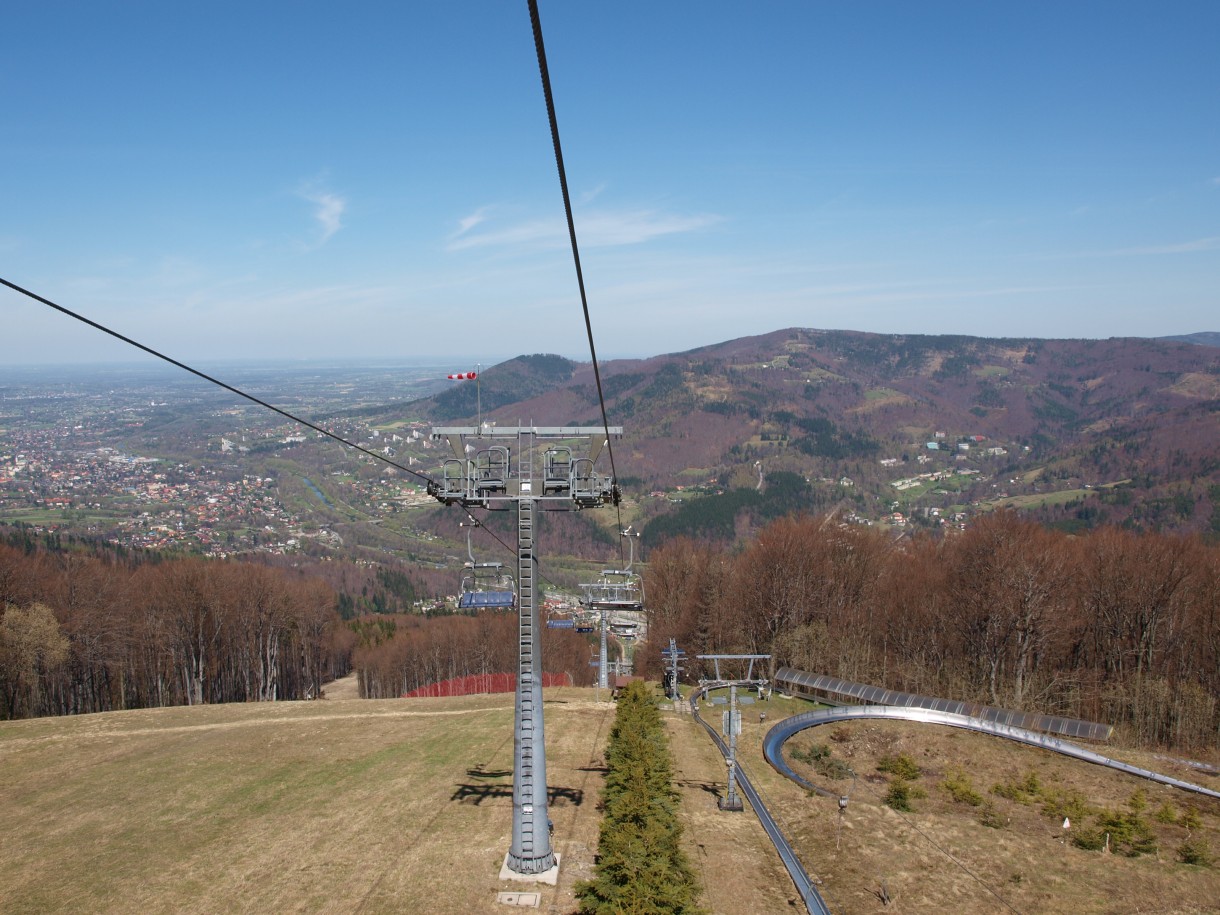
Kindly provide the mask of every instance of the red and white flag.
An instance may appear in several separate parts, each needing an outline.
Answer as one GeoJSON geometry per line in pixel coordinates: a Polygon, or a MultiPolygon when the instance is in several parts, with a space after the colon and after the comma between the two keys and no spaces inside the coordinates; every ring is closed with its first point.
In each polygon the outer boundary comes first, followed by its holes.
{"type": "Polygon", "coordinates": [[[450,374],[446,377],[450,380],[472,380],[477,377],[477,373],[472,371],[473,372],[458,373],[450,374]]]}

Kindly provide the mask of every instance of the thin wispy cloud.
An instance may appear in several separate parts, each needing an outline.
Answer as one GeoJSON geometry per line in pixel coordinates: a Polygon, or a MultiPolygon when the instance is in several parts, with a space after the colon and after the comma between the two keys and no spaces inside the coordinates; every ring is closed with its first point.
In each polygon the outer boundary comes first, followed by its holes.
{"type": "Polygon", "coordinates": [[[577,200],[577,205],[587,205],[600,196],[607,186],[603,183],[590,190],[583,193],[577,200]]]}
{"type": "MultiPolygon", "coordinates": [[[[577,234],[582,247],[605,247],[640,244],[659,237],[696,231],[721,222],[721,217],[710,215],[685,216],[661,213],[652,210],[602,211],[575,216],[577,234]]],[[[450,239],[447,250],[454,251],[484,247],[527,247],[539,249],[565,247],[568,243],[567,227],[563,219],[523,221],[514,225],[477,232],[464,231],[450,239]]],[[[472,227],[485,221],[480,218],[472,227]]],[[[474,215],[485,213],[481,210],[474,215]]]]}
{"type": "Polygon", "coordinates": [[[487,206],[479,208],[469,215],[459,220],[459,227],[453,237],[460,237],[487,220],[491,208],[487,206]]]}
{"type": "Polygon", "coordinates": [[[583,218],[577,225],[578,231],[589,237],[590,244],[602,246],[636,244],[662,236],[696,231],[721,222],[721,218],[713,215],[682,216],[651,211],[635,211],[631,212],[603,212],[583,218]]]}
{"type": "Polygon", "coordinates": [[[296,195],[314,205],[314,218],[320,230],[320,236],[314,244],[319,247],[324,244],[343,227],[342,218],[347,206],[347,199],[335,193],[318,188],[315,182],[308,182],[297,189],[296,195]]]}

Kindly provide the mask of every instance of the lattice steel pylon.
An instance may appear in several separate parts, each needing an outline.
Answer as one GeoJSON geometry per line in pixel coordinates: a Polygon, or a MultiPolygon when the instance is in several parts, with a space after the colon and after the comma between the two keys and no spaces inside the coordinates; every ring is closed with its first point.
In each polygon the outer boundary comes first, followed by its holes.
{"type": "Polygon", "coordinates": [[[558,865],[550,837],[543,709],[540,612],[536,598],[536,556],[534,534],[534,509],[570,510],[617,503],[620,495],[613,480],[594,471],[595,462],[605,444],[606,434],[621,436],[621,427],[505,427],[482,424],[478,427],[433,427],[432,439],[448,439],[455,457],[444,462],[440,480],[429,484],[428,493],[443,503],[505,511],[514,502],[517,508],[518,664],[515,708],[512,840],[504,867],[515,876],[538,878],[558,865]],[[536,442],[541,438],[556,442],[542,453],[542,476],[535,476],[536,442]],[[588,457],[575,459],[569,442],[574,439],[588,439],[588,457]],[[492,442],[516,439],[517,461],[513,463],[509,446],[492,442]]]}

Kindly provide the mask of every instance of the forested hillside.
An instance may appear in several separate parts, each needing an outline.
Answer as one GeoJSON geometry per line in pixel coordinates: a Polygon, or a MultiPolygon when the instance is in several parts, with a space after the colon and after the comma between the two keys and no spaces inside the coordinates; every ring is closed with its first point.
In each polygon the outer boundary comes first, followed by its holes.
{"type": "MultiPolygon", "coordinates": [[[[694,489],[733,490],[755,487],[759,474],[792,473],[808,479],[812,490],[804,506],[823,511],[838,507],[875,521],[898,509],[907,523],[939,524],[945,512],[967,514],[1007,505],[1073,531],[1110,523],[1140,529],[1220,533],[1220,348],[1169,339],[994,339],[945,335],[890,335],[791,328],[679,353],[605,363],[601,372],[609,422],[625,430],[617,467],[627,496],[641,499],[637,524],[672,511],[672,502],[654,495],[694,489]]],[[[507,424],[530,421],[572,425],[601,423],[598,392],[590,365],[533,355],[493,366],[483,373],[482,419],[507,424]]],[[[475,419],[476,390],[470,385],[368,415],[468,423],[475,419]]]]}
{"type": "MultiPolygon", "coordinates": [[[[672,636],[687,653],[769,653],[773,669],[784,665],[908,691],[1108,722],[1132,743],[1217,752],[1220,743],[1220,549],[1192,538],[1103,528],[1084,536],[1068,536],[1004,512],[984,518],[966,531],[941,538],[924,535],[895,541],[891,535],[818,516],[794,516],[771,522],[746,549],[736,554],[711,543],[679,538],[652,552],[646,578],[652,646],[664,646],[672,636]]],[[[645,673],[660,679],[660,648],[639,655],[645,673]]],[[[705,673],[693,659],[687,665],[691,679],[705,673]]]]}
{"type": "Polygon", "coordinates": [[[28,550],[0,543],[0,717],[11,718],[185,704],[263,700],[316,698],[325,682],[348,672],[354,634],[342,624],[335,610],[335,593],[320,580],[254,563],[183,558],[121,556],[110,550],[45,550],[28,543],[28,550]]]}
{"type": "MultiPolygon", "coordinates": [[[[363,696],[374,698],[396,697],[427,684],[468,674],[513,673],[516,668],[516,614],[487,612],[476,616],[407,612],[421,585],[416,578],[383,564],[317,563],[307,571],[255,562],[134,553],[86,543],[35,539],[24,530],[0,546],[0,719],[190,704],[319,698],[326,683],[358,668],[363,696]]],[[[568,674],[572,683],[590,682],[588,639],[570,630],[547,632],[542,659],[546,670],[568,674]]]]}

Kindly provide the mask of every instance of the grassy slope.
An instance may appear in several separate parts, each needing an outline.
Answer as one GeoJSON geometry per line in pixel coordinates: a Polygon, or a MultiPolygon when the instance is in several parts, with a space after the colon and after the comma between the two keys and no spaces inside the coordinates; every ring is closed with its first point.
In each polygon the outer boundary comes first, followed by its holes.
{"type": "MultiPolygon", "coordinates": [[[[511,837],[512,696],[455,699],[289,703],[152,710],[0,724],[0,779],[7,837],[20,836],[0,859],[0,907],[6,912],[422,911],[461,914],[497,910],[498,872],[511,837]]],[[[555,912],[572,910],[572,880],[589,875],[598,824],[599,756],[612,710],[572,689],[547,698],[549,783],[560,796],[552,807],[556,847],[566,860],[561,884],[543,895],[555,912]]]]}
{"type": "MultiPolygon", "coordinates": [[[[596,849],[602,754],[614,707],[584,689],[547,692],[547,745],[556,849],[564,858],[558,888],[503,884],[497,878],[511,830],[512,696],[431,700],[337,701],[182,708],[0,723],[0,803],[5,815],[5,853],[0,858],[0,908],[5,912],[146,912],[289,911],[477,913],[505,911],[495,893],[516,888],[541,890],[541,912],[572,913],[572,883],[590,874],[596,849]]],[[[1061,845],[1059,824],[1011,801],[996,801],[1009,826],[999,830],[980,826],[976,809],[952,803],[936,785],[948,768],[965,765],[979,788],[1035,770],[1045,782],[1077,785],[1093,803],[1117,807],[1141,781],[977,735],[891,723],[860,723],[844,728],[833,750],[860,773],[835,849],[837,803],[807,796],[760,761],[756,706],[746,709],[740,757],[812,872],[821,878],[835,913],[878,912],[874,891],[884,879],[895,901],[886,911],[1008,912],[984,883],[1020,912],[1206,912],[1220,896],[1220,870],[1185,867],[1174,859],[1179,827],[1165,827],[1159,859],[1107,857],[1061,845]],[[969,868],[977,882],[881,803],[876,758],[884,752],[908,752],[925,767],[928,798],[917,802],[912,822],[969,868]]],[[[667,713],[688,852],[706,888],[704,906],[720,915],[759,915],[792,910],[794,890],[753,816],[717,810],[726,772],[706,736],[688,716],[667,713]]],[[[1150,809],[1165,801],[1199,807],[1214,852],[1220,852],[1220,804],[1149,786],[1150,809]]],[[[769,722],[805,706],[774,701],[766,707],[769,722]]],[[[1139,764],[1167,771],[1167,764],[1123,754],[1139,764]]]]}

